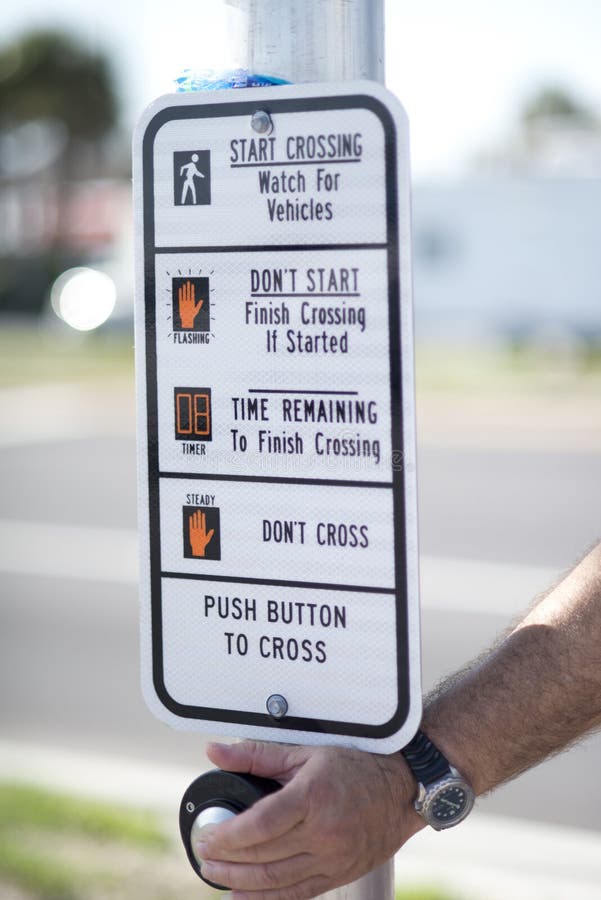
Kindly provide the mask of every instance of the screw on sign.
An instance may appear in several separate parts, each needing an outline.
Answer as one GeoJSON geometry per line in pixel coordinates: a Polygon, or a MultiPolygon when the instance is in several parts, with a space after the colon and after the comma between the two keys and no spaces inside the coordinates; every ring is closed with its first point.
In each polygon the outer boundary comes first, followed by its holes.
{"type": "Polygon", "coordinates": [[[269,713],[275,720],[284,718],[288,710],[288,704],[285,698],[279,694],[273,694],[267,699],[266,706],[269,713]]]}
{"type": "Polygon", "coordinates": [[[269,114],[269,113],[263,110],[258,110],[251,116],[251,126],[257,133],[269,135],[273,130],[273,123],[269,114]]]}

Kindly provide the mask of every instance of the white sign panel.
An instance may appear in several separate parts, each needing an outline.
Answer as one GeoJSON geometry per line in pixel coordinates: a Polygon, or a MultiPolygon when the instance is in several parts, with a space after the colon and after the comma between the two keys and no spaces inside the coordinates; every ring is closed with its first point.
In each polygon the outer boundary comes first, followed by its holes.
{"type": "Polygon", "coordinates": [[[143,687],[150,709],[175,727],[295,742],[339,744],[392,753],[412,737],[420,719],[420,702],[408,150],[406,116],[397,100],[378,85],[363,82],[338,85],[310,85],[166,96],[145,112],[134,139],[134,179],[138,249],[136,354],[138,371],[143,687]],[[272,695],[285,697],[287,714],[275,719],[265,706],[272,695]],[[258,133],[250,122],[260,110],[268,128],[258,133]]]}

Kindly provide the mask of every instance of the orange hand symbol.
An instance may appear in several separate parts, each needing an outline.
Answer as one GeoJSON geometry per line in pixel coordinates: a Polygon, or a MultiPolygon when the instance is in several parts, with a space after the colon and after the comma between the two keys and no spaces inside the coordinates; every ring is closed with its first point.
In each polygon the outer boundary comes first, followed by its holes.
{"type": "Polygon", "coordinates": [[[205,549],[210,542],[214,534],[214,528],[207,533],[206,528],[206,515],[198,509],[189,519],[189,537],[193,556],[203,558],[205,554],[205,549]]]}
{"type": "Polygon", "coordinates": [[[180,320],[182,329],[193,329],[195,319],[203,304],[202,298],[196,304],[195,299],[195,288],[193,282],[187,281],[178,290],[178,303],[180,320]]]}

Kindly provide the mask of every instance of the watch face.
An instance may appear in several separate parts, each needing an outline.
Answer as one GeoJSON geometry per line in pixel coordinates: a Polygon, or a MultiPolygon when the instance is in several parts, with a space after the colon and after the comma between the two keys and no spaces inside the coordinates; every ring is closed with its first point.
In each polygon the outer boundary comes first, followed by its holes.
{"type": "Polygon", "coordinates": [[[468,812],[471,805],[472,799],[461,785],[454,784],[442,788],[433,799],[429,809],[429,815],[434,826],[438,825],[444,827],[452,824],[463,817],[464,813],[468,812]]]}

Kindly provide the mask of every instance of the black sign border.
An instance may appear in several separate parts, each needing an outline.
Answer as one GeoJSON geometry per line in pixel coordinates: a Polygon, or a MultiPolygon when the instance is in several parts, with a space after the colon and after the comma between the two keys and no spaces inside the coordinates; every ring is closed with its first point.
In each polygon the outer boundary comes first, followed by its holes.
{"type": "MultiPolygon", "coordinates": [[[[177,717],[290,731],[309,732],[361,738],[382,739],[397,733],[408,719],[411,704],[408,612],[409,592],[406,549],[406,524],[402,402],[401,284],[398,203],[399,193],[397,172],[398,142],[394,118],[384,103],[367,93],[330,96],[257,100],[221,103],[183,104],[162,109],[147,124],[142,141],[145,334],[146,338],[147,436],[151,584],[152,673],[155,691],[163,706],[177,717]],[[398,705],[394,715],[385,723],[378,725],[333,720],[329,721],[289,716],[278,722],[266,714],[181,704],[168,693],[164,680],[162,620],[162,577],[161,560],[159,486],[158,400],[155,301],[155,256],[166,248],[156,249],[154,213],[154,141],[161,127],[173,120],[249,116],[259,107],[271,113],[353,109],[367,109],[377,116],[383,127],[385,139],[385,161],[387,249],[390,363],[391,439],[393,473],[393,504],[394,526],[398,705]]],[[[195,252],[224,250],[208,246],[178,249],[195,252]]],[[[341,249],[344,245],[320,245],[313,249],[341,249]]],[[[252,246],[231,248],[227,251],[258,250],[252,246]]],[[[310,245],[293,245],[289,249],[311,249],[310,245]]],[[[279,250],[288,248],[276,244],[279,250]]],[[[409,216],[409,207],[403,211],[409,216]]]]}

